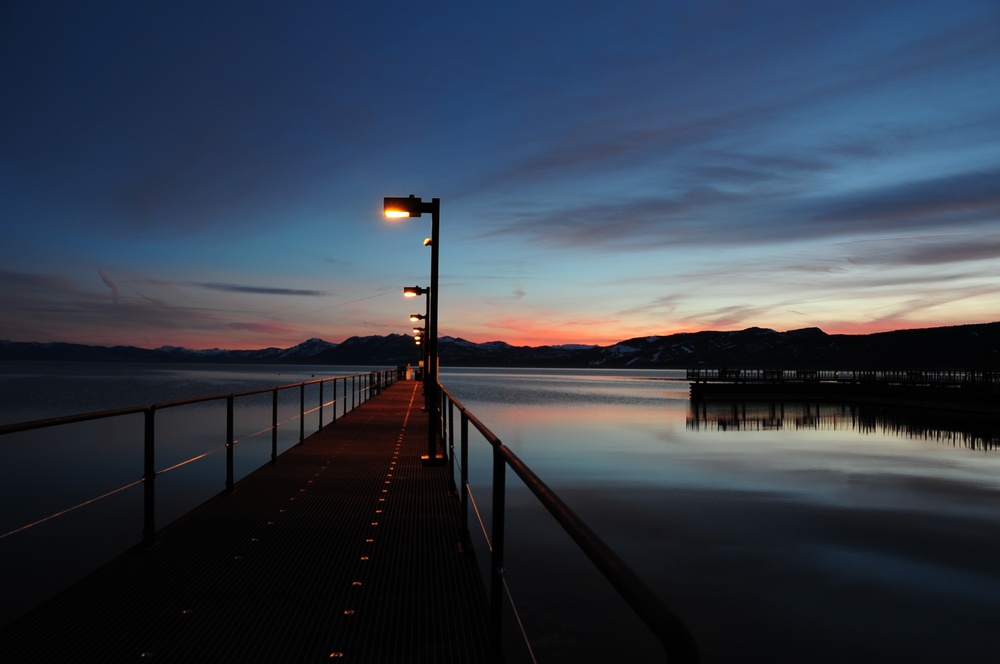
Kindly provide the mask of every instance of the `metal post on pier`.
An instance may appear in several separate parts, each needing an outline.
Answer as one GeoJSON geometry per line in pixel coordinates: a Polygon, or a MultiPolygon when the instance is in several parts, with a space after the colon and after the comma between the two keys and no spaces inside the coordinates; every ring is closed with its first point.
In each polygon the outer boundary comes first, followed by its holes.
{"type": "Polygon", "coordinates": [[[428,290],[427,341],[427,360],[425,368],[426,382],[426,395],[428,407],[428,457],[422,459],[425,465],[441,465],[446,462],[443,456],[437,454],[437,445],[441,435],[438,338],[439,326],[439,265],[440,243],[440,198],[433,198],[428,202],[411,195],[407,197],[384,197],[383,213],[387,219],[395,219],[419,217],[426,213],[431,214],[431,237],[423,242],[431,248],[430,285],[428,290]]]}
{"type": "Polygon", "coordinates": [[[465,545],[470,545],[471,537],[468,526],[469,508],[468,466],[469,462],[469,417],[463,408],[460,412],[460,453],[461,457],[460,468],[460,501],[462,517],[461,521],[462,531],[465,545]]]}
{"type": "Polygon", "coordinates": [[[493,649],[497,653],[501,652],[502,636],[502,623],[504,588],[504,549],[505,527],[505,481],[506,463],[500,452],[500,444],[493,444],[492,530],[490,574],[491,580],[490,600],[491,632],[490,638],[493,649]]]}
{"type": "Polygon", "coordinates": [[[234,394],[229,394],[226,399],[227,403],[227,429],[226,452],[226,493],[232,493],[234,486],[234,394]]]}
{"type": "Polygon", "coordinates": [[[155,481],[156,477],[155,464],[155,407],[151,407],[145,410],[144,417],[144,471],[143,475],[144,489],[144,516],[143,539],[144,546],[151,547],[155,542],[156,535],[155,522],[155,481]]]}
{"type": "Polygon", "coordinates": [[[332,391],[333,391],[331,404],[332,412],[331,424],[335,424],[337,420],[337,379],[332,379],[332,391]]]}
{"type": "Polygon", "coordinates": [[[271,459],[270,464],[275,465],[277,461],[278,418],[278,390],[276,386],[272,391],[272,404],[271,445],[271,459]]]}

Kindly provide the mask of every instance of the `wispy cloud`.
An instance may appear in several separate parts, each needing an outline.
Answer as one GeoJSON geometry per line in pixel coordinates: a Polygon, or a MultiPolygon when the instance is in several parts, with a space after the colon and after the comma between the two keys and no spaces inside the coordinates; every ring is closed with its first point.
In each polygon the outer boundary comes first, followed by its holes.
{"type": "Polygon", "coordinates": [[[948,175],[939,178],[914,180],[898,185],[811,201],[807,205],[813,209],[808,215],[810,221],[827,225],[827,232],[845,233],[858,231],[915,230],[930,228],[946,228],[946,224],[957,221],[982,224],[993,223],[1000,215],[1000,168],[948,175]]]}
{"type": "Polygon", "coordinates": [[[224,292],[269,295],[295,296],[310,297],[325,297],[330,295],[329,292],[317,290],[254,286],[241,284],[224,283],[214,282],[191,282],[192,285],[205,289],[224,292]]]}
{"type": "Polygon", "coordinates": [[[1000,235],[983,231],[982,235],[971,233],[935,233],[905,237],[891,238],[882,238],[877,241],[854,243],[845,247],[848,251],[848,261],[855,265],[914,266],[948,265],[953,264],[959,265],[971,262],[988,261],[1000,258],[1000,235]]]}
{"type": "Polygon", "coordinates": [[[103,269],[99,269],[99,275],[101,279],[111,290],[110,296],[113,303],[117,304],[120,298],[120,293],[117,284],[107,275],[103,269]]]}

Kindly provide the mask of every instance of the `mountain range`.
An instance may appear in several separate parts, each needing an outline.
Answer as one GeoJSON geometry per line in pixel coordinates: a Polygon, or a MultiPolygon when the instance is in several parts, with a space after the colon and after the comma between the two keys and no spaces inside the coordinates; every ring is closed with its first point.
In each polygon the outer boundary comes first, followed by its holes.
{"type": "MultiPolygon", "coordinates": [[[[478,343],[446,336],[439,339],[439,352],[443,366],[481,366],[651,368],[667,369],[706,368],[946,369],[1000,369],[1000,322],[980,324],[906,330],[860,335],[828,334],[815,327],[782,332],[756,327],[736,331],[709,331],[634,338],[608,346],[561,345],[532,347],[511,345],[501,341],[478,343]]],[[[338,344],[314,338],[289,348],[268,348],[257,350],[197,350],[168,346],[148,350],[132,346],[93,346],[58,342],[48,343],[0,341],[0,361],[58,361],[226,363],[295,363],[373,366],[417,365],[420,352],[409,335],[392,334],[385,336],[353,336],[338,344]]]]}

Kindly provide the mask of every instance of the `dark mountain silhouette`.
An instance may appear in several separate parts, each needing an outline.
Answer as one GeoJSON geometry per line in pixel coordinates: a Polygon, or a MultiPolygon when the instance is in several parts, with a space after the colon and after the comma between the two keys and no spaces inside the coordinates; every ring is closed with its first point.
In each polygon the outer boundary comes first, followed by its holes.
{"type": "MultiPolygon", "coordinates": [[[[712,331],[634,338],[609,346],[513,346],[501,341],[480,343],[444,336],[439,341],[441,360],[444,366],[478,366],[648,368],[673,369],[704,368],[877,369],[1000,369],[1000,322],[984,324],[905,330],[863,335],[830,335],[815,327],[783,332],[754,327],[737,331],[712,331]]],[[[299,363],[374,366],[415,365],[419,359],[419,349],[408,335],[351,337],[339,344],[314,338],[287,349],[269,348],[258,350],[193,350],[170,346],[152,349],[123,346],[105,347],[64,343],[0,342],[0,360],[12,361],[214,362],[219,363],[299,363]]]]}

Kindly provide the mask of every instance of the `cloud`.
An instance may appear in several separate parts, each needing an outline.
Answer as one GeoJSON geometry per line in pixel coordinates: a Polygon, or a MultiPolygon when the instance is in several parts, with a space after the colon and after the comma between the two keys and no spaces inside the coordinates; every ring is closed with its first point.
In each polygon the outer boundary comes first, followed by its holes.
{"type": "Polygon", "coordinates": [[[982,240],[972,240],[961,242],[947,243],[918,247],[904,253],[904,258],[909,264],[920,265],[925,265],[951,263],[963,263],[969,261],[978,261],[996,259],[1000,258],[1000,239],[984,239],[982,240]]]}
{"type": "Polygon", "coordinates": [[[248,285],[213,282],[191,282],[192,285],[209,290],[234,293],[293,296],[314,297],[325,297],[331,295],[327,291],[298,289],[252,286],[248,285]]]}
{"type": "Polygon", "coordinates": [[[698,313],[688,318],[703,327],[706,323],[710,326],[725,329],[758,324],[774,306],[768,306],[732,305],[698,313]]]}
{"type": "Polygon", "coordinates": [[[876,242],[856,243],[858,247],[851,247],[848,259],[850,263],[857,265],[926,266],[935,265],[961,264],[971,261],[986,261],[1000,258],[1000,235],[984,233],[980,234],[965,233],[958,239],[945,235],[934,234],[923,236],[884,239],[876,242]]]}
{"type": "Polygon", "coordinates": [[[13,297],[21,297],[32,299],[47,293],[68,293],[77,294],[81,292],[76,286],[73,281],[65,277],[43,274],[25,272],[0,268],[0,294],[13,297]]]}
{"type": "Polygon", "coordinates": [[[116,304],[119,302],[120,297],[119,288],[110,278],[102,268],[98,270],[101,279],[111,290],[111,301],[116,304]]]}
{"type": "Polygon", "coordinates": [[[616,312],[613,316],[620,317],[624,317],[653,312],[661,313],[667,315],[673,313],[688,297],[678,294],[670,294],[655,298],[644,304],[634,307],[616,312]]]}
{"type": "MultiPolygon", "coordinates": [[[[790,156],[760,159],[750,156],[740,165],[727,167],[723,174],[745,186],[734,189],[719,184],[690,186],[669,194],[631,198],[610,198],[593,203],[588,201],[558,208],[543,203],[522,205],[519,211],[505,210],[502,219],[481,234],[480,239],[514,236],[552,248],[613,250],[622,252],[659,250],[674,247],[713,247],[833,239],[849,234],[879,235],[942,229],[989,227],[1000,217],[1000,169],[986,169],[925,180],[913,180],[893,186],[851,191],[833,196],[809,197],[803,184],[792,181],[804,170],[820,171],[826,167],[820,161],[807,161],[796,169],[797,160],[790,156]]],[[[988,257],[990,249],[956,248],[955,258],[960,250],[988,257]]]]}
{"type": "Polygon", "coordinates": [[[1000,167],[956,174],[934,179],[915,180],[891,187],[885,187],[808,202],[816,210],[808,216],[810,222],[835,226],[841,231],[876,231],[908,229],[939,228],[956,221],[984,224],[1000,217],[1000,167]]]}

